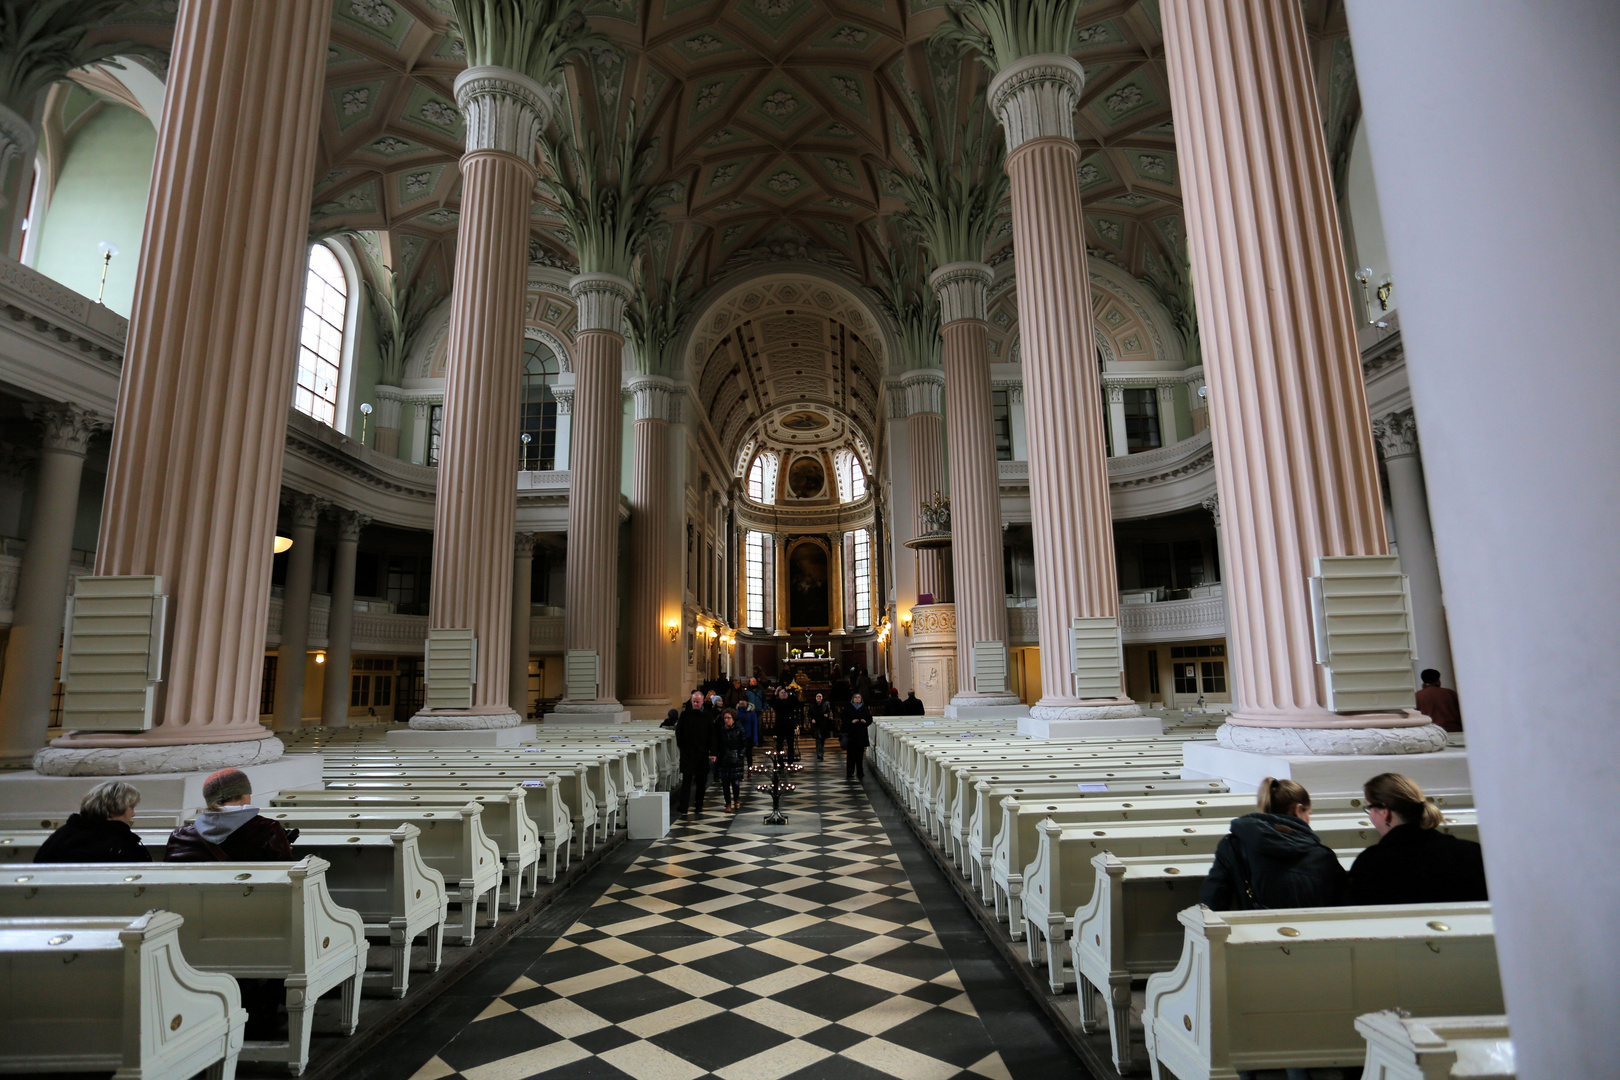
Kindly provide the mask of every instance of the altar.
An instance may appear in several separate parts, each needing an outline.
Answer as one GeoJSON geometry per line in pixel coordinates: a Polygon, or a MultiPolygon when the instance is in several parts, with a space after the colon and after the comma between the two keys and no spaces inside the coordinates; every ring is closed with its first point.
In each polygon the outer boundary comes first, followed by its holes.
{"type": "Polygon", "coordinates": [[[835,672],[837,661],[829,656],[812,656],[790,657],[783,661],[784,667],[784,675],[799,682],[802,687],[809,682],[830,685],[835,672]]]}

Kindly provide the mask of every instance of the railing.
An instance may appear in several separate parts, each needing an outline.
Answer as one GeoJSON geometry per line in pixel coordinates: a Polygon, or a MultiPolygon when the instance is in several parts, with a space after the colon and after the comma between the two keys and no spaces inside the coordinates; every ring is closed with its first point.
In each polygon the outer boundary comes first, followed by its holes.
{"type": "MultiPolygon", "coordinates": [[[[1226,610],[1222,587],[1217,584],[1195,590],[1204,594],[1185,599],[1122,604],[1120,608],[1120,627],[1125,644],[1224,637],[1226,633],[1226,610]]],[[[1021,604],[1008,606],[1009,646],[1039,645],[1038,607],[1021,604]]]]}

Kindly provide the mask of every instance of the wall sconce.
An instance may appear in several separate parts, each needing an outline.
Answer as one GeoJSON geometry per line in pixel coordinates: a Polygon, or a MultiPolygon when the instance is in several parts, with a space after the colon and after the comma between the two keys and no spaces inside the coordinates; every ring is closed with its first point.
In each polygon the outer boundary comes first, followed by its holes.
{"type": "Polygon", "coordinates": [[[288,537],[277,535],[273,541],[273,554],[280,554],[286,552],[293,544],[293,540],[288,537]]]}
{"type": "Polygon", "coordinates": [[[900,621],[904,634],[909,637],[911,635],[912,621],[912,613],[908,611],[900,615],[900,621]]]}
{"type": "Polygon", "coordinates": [[[326,655],[324,651],[317,651],[314,658],[316,664],[324,664],[326,661],[326,655]]]}
{"type": "MultiPolygon", "coordinates": [[[[1369,292],[1369,284],[1373,276],[1373,270],[1369,267],[1363,267],[1356,272],[1355,276],[1361,287],[1364,311],[1371,308],[1372,301],[1369,292]]],[[[1393,290],[1393,283],[1391,279],[1387,279],[1377,287],[1376,294],[1382,311],[1389,311],[1389,300],[1393,290]]],[[[1385,319],[1374,320],[1368,317],[1367,324],[1383,330],[1389,325],[1385,319]]]]}
{"type": "Polygon", "coordinates": [[[674,619],[669,619],[666,624],[666,629],[670,643],[676,642],[679,635],[680,625],[678,621],[674,619]]]}

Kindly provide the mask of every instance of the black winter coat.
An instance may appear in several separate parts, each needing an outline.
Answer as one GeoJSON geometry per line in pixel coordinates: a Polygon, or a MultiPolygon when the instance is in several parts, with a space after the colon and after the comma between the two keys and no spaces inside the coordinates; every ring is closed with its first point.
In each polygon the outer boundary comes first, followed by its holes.
{"type": "Polygon", "coordinates": [[[1363,851],[1351,867],[1350,903],[1372,905],[1435,902],[1487,901],[1488,897],[1481,846],[1435,829],[1424,829],[1415,824],[1400,824],[1391,829],[1377,844],[1363,851]]]}
{"type": "Polygon", "coordinates": [[[739,721],[727,728],[722,720],[715,728],[712,752],[717,757],[717,763],[722,769],[735,771],[744,767],[750,741],[747,733],[739,721]]]}
{"type": "Polygon", "coordinates": [[[847,709],[845,715],[845,729],[848,748],[866,747],[870,745],[869,730],[873,721],[873,716],[868,706],[864,702],[860,705],[851,704],[847,709]]]}
{"type": "Polygon", "coordinates": [[[689,703],[682,710],[676,725],[676,740],[683,769],[694,767],[706,768],[712,745],[714,725],[714,713],[707,707],[694,710],[689,703]]]}
{"type": "Polygon", "coordinates": [[[89,818],[75,812],[39,847],[34,858],[34,863],[102,863],[153,862],[151,854],[127,823],[116,820],[89,818]]]}
{"type": "Polygon", "coordinates": [[[1246,910],[1256,908],[1287,908],[1332,906],[1344,903],[1348,876],[1333,851],[1325,846],[1306,822],[1291,815],[1252,813],[1233,820],[1230,834],[1219,843],[1213,866],[1201,889],[1200,903],[1215,910],[1246,910]]]}
{"type": "Polygon", "coordinates": [[[805,706],[806,718],[813,729],[822,737],[831,733],[835,726],[832,711],[825,701],[819,702],[812,701],[805,706]]]}
{"type": "MultiPolygon", "coordinates": [[[[295,857],[290,846],[291,841],[285,828],[277,821],[258,815],[247,821],[217,846],[228,856],[229,861],[293,861],[295,857]]],[[[216,856],[198,834],[194,822],[173,830],[167,844],[165,862],[216,862],[216,856]]]]}

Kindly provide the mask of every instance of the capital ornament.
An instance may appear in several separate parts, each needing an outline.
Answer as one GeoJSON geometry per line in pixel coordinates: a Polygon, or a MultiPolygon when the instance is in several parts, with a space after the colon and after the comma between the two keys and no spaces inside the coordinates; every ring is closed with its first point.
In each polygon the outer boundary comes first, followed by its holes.
{"type": "Polygon", "coordinates": [[[929,282],[939,299],[941,326],[963,320],[986,321],[988,289],[995,274],[989,265],[979,262],[953,262],[941,266],[930,275],[929,282]]]}
{"type": "Polygon", "coordinates": [[[657,420],[669,423],[679,423],[682,395],[671,379],[654,376],[643,376],[633,379],[628,385],[634,401],[634,420],[657,420]]]}
{"type": "Polygon", "coordinates": [[[574,396],[574,388],[560,388],[554,387],[551,391],[556,402],[559,416],[571,416],[573,408],[574,396]]]}
{"type": "Polygon", "coordinates": [[[1221,525],[1220,501],[1218,493],[1203,500],[1200,505],[1204,509],[1211,514],[1215,526],[1218,530],[1221,525]]]}
{"type": "Polygon", "coordinates": [[[327,501],[316,496],[299,492],[291,492],[284,495],[284,502],[288,506],[295,527],[314,528],[319,524],[320,515],[329,505],[327,501]]]}
{"type": "Polygon", "coordinates": [[[514,540],[514,551],[516,559],[532,558],[537,536],[534,532],[520,532],[515,533],[514,540]]]}
{"type": "Polygon", "coordinates": [[[358,542],[361,532],[373,520],[367,515],[358,511],[344,509],[337,511],[336,516],[338,539],[344,542],[358,542]]]}
{"type": "Polygon", "coordinates": [[[1378,442],[1386,460],[1394,458],[1417,455],[1419,449],[1417,426],[1413,410],[1409,409],[1388,414],[1373,423],[1373,433],[1378,442]]]}
{"type": "Polygon", "coordinates": [[[544,92],[540,85],[519,72],[499,66],[479,66],[466,68],[454,81],[454,94],[464,120],[466,154],[484,150],[508,153],[530,164],[548,114],[544,92]]]}
{"type": "Polygon", "coordinates": [[[570,280],[569,287],[578,309],[576,333],[594,330],[622,334],[624,313],[632,296],[632,283],[619,275],[601,272],[591,272],[578,274],[570,280]]]}
{"type": "Polygon", "coordinates": [[[898,388],[906,417],[922,414],[943,414],[944,374],[937,369],[924,369],[908,373],[901,381],[898,388]]]}
{"type": "Polygon", "coordinates": [[[42,449],[82,456],[86,453],[90,439],[98,432],[110,428],[110,423],[93,410],[69,403],[31,406],[26,413],[43,428],[42,449]]]}
{"type": "Polygon", "coordinates": [[[1005,130],[1009,155],[1030,140],[1054,137],[1073,141],[1075,134],[1073,116],[1085,84],[1084,69],[1080,63],[1067,55],[1052,53],[1025,57],[1008,64],[992,79],[988,89],[989,104],[1005,130]]]}

